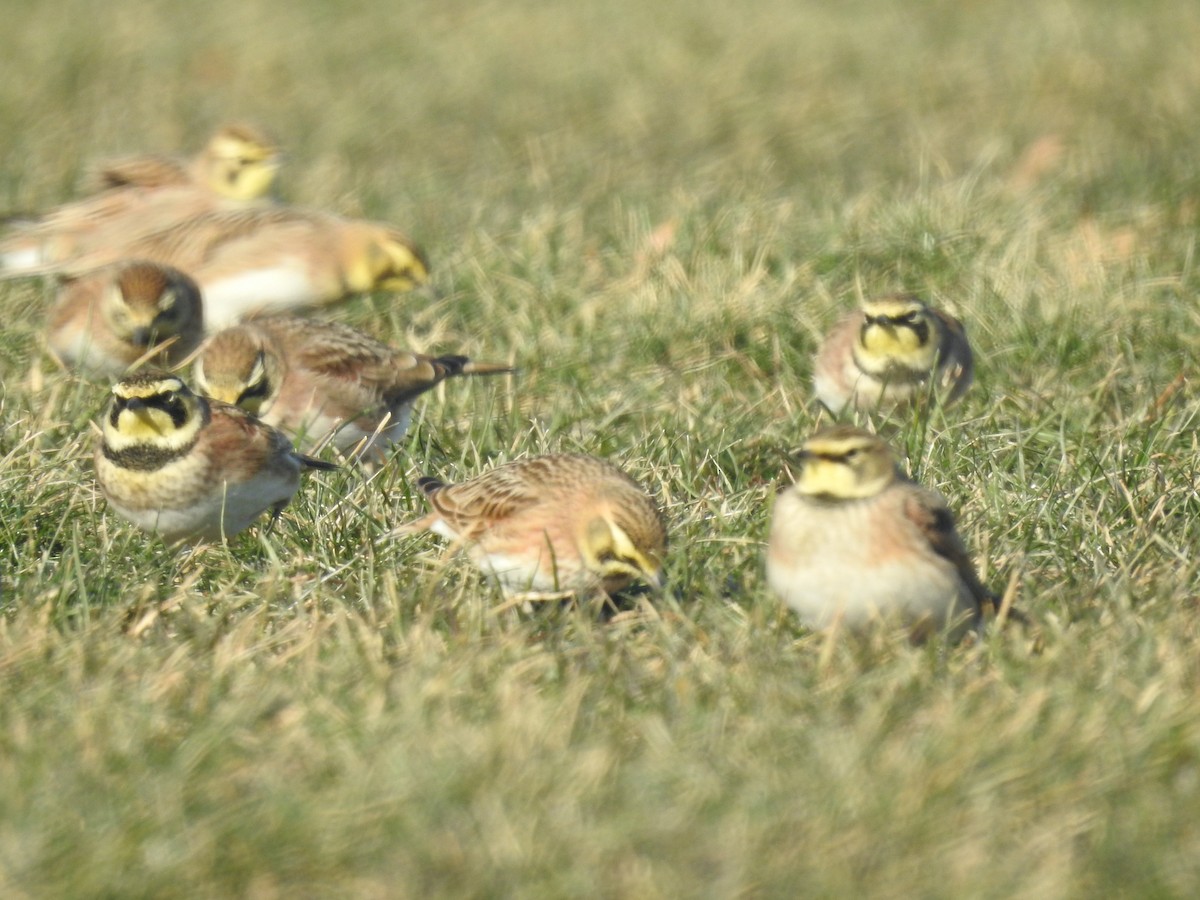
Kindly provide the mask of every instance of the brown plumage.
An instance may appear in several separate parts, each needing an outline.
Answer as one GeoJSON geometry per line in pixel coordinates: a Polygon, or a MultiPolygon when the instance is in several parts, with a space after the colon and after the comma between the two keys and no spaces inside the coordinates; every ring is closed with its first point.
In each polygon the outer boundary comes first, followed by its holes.
{"type": "Polygon", "coordinates": [[[82,277],[63,281],[47,317],[47,341],[51,350],[64,364],[97,375],[118,375],[142,359],[161,365],[175,365],[197,349],[204,336],[202,301],[196,284],[176,269],[149,262],[137,260],[102,269],[82,277]]]}
{"type": "Polygon", "coordinates": [[[836,414],[848,406],[860,409],[891,407],[923,399],[928,393],[946,405],[958,400],[972,383],[974,370],[973,357],[962,322],[943,311],[929,307],[911,294],[893,294],[867,301],[862,310],[843,317],[828,334],[815,355],[813,367],[814,388],[819,401],[836,414]]]}
{"type": "Polygon", "coordinates": [[[161,534],[167,541],[221,540],[242,531],[268,509],[277,515],[299,487],[301,473],[309,469],[333,469],[331,464],[296,453],[287,437],[243,410],[197,396],[176,376],[159,373],[136,373],[116,383],[101,427],[101,439],[94,456],[98,482],[111,508],[141,528],[161,534]]]}
{"type": "Polygon", "coordinates": [[[394,348],[346,325],[291,317],[268,317],[223,330],[209,339],[196,361],[195,376],[199,389],[208,395],[250,409],[265,421],[299,437],[304,448],[312,448],[333,433],[333,443],[344,454],[380,456],[407,433],[414,400],[450,377],[512,373],[507,364],[476,362],[464,356],[431,356],[394,348]]]}
{"type": "Polygon", "coordinates": [[[202,151],[190,159],[146,154],[102,161],[90,172],[84,187],[88,192],[109,191],[121,188],[156,188],[186,186],[197,187],[234,200],[253,200],[265,195],[269,190],[279,166],[280,154],[274,141],[252,125],[235,123],[222,126],[209,140],[202,151]]]}
{"type": "Polygon", "coordinates": [[[74,274],[140,254],[122,251],[138,240],[187,219],[213,211],[241,209],[267,192],[278,168],[278,151],[265,139],[243,126],[228,126],[216,133],[203,153],[190,163],[158,157],[135,157],[103,165],[92,183],[101,193],[66,203],[30,220],[16,223],[0,243],[0,273],[11,276],[65,272],[74,274]]]}
{"type": "Polygon", "coordinates": [[[460,484],[447,484],[435,478],[422,478],[418,483],[433,511],[402,531],[428,530],[465,544],[472,560],[509,595],[617,591],[638,578],[661,587],[667,539],[663,516],[650,496],[622,471],[604,460],[582,455],[550,455],[513,461],[460,484]]]}
{"type": "Polygon", "coordinates": [[[380,223],[345,219],[326,213],[289,207],[253,207],[213,210],[189,217],[163,229],[124,240],[106,231],[95,244],[53,268],[68,272],[83,271],[127,257],[150,259],[179,268],[195,278],[205,298],[205,322],[213,332],[250,315],[331,304],[352,294],[375,290],[407,291],[427,280],[428,264],[420,249],[396,229],[380,223]]]}
{"type": "Polygon", "coordinates": [[[948,628],[955,634],[980,623],[984,609],[996,600],[979,579],[955,527],[954,518],[942,496],[910,481],[897,470],[888,446],[875,435],[845,425],[816,432],[806,443],[799,457],[801,466],[794,485],[784,489],[776,499],[768,544],[767,575],[771,587],[813,628],[829,628],[839,624],[856,631],[878,622],[904,624],[916,638],[948,628]]]}

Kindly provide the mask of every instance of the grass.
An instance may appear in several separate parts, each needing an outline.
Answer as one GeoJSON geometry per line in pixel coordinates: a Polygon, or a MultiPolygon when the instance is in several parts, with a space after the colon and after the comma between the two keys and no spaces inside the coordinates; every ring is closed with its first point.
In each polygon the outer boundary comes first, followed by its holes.
{"type": "Polygon", "coordinates": [[[288,201],[401,223],[431,254],[434,284],[413,296],[358,298],[330,314],[404,345],[515,361],[521,377],[450,385],[423,404],[406,450],[373,480],[352,471],[312,479],[276,529],[181,559],[106,511],[91,479],[89,430],[106,390],[52,368],[38,344],[48,285],[0,284],[0,893],[6,896],[304,897],[495,896],[1195,896],[1200,887],[1200,593],[1196,357],[1200,172],[1195,163],[1200,12],[1186,2],[1038,4],[729,3],[473,4],[112,2],[64,3],[10,5],[0,46],[0,207],[36,210],[70,197],[88,160],[133,150],[197,147],[218,122],[244,118],[269,128],[289,151],[282,190],[288,201]],[[953,412],[876,421],[921,480],[947,495],[986,581],[1014,588],[1036,631],[995,633],[976,646],[911,648],[887,635],[831,647],[799,626],[764,586],[761,548],[782,456],[815,426],[808,359],[822,331],[862,294],[913,289],[965,318],[981,363],[977,386],[953,412]],[[492,615],[499,598],[434,539],[381,537],[421,508],[409,485],[422,472],[462,478],[513,456],[561,450],[609,455],[657,493],[670,517],[672,597],[604,625],[578,610],[492,615]]]}

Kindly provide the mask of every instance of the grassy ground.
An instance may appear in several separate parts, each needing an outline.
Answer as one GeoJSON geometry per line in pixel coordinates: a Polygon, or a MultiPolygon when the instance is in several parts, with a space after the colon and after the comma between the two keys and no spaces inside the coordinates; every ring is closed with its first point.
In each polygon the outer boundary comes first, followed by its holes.
{"type": "Polygon", "coordinates": [[[7,897],[797,896],[1195,896],[1200,890],[1200,751],[1196,344],[1200,8],[1189,2],[797,3],[786,0],[592,3],[154,2],[8,4],[0,50],[0,207],[34,210],[71,196],[87,160],[133,150],[196,147],[219,121],[244,118],[273,130],[290,153],[281,192],[291,201],[401,223],[426,246],[436,270],[432,288],[404,298],[361,298],[333,314],[405,345],[516,361],[519,379],[453,384],[426,402],[406,452],[370,482],[352,471],[312,479],[277,530],[181,560],[104,510],[91,477],[89,428],[106,388],[55,371],[38,345],[47,285],[0,284],[0,894],[7,897]],[[814,427],[808,360],[819,334],[861,295],[904,288],[958,311],[981,359],[977,387],[953,413],[880,422],[916,476],[948,496],[986,580],[1016,591],[1038,634],[995,633],[975,647],[912,649],[891,637],[830,647],[803,630],[764,587],[761,549],[781,455],[814,427]],[[408,485],[419,472],[465,477],[496,461],[555,449],[612,456],[658,494],[671,521],[674,598],[604,625],[575,610],[493,615],[499,598],[433,538],[380,539],[419,508],[408,485]]]}

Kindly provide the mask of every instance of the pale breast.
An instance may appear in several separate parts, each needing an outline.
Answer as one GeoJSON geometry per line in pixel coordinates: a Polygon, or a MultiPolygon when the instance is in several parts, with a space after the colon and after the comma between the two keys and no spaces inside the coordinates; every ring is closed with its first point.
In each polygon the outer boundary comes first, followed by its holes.
{"type": "Polygon", "coordinates": [[[952,564],[933,553],[915,527],[904,517],[880,514],[897,499],[890,496],[833,504],[806,503],[787,493],[779,499],[785,513],[774,518],[766,565],[769,585],[812,628],[825,629],[837,621],[852,629],[861,629],[876,620],[893,620],[909,624],[928,618],[936,629],[973,606],[969,591],[952,564]]]}
{"type": "Polygon", "coordinates": [[[267,509],[287,502],[300,486],[300,465],[290,458],[279,458],[276,465],[245,467],[231,464],[231,460],[211,457],[206,452],[192,452],[175,461],[153,470],[128,470],[117,467],[100,452],[95,456],[98,481],[109,503],[121,514],[140,527],[157,532],[170,541],[188,538],[218,539],[234,535],[245,529],[267,509]]]}
{"type": "Polygon", "coordinates": [[[545,592],[588,590],[598,586],[598,580],[583,567],[575,541],[554,525],[539,529],[531,528],[527,523],[511,522],[494,528],[482,536],[480,542],[471,547],[471,556],[483,571],[496,579],[506,594],[532,591],[545,592]]]}
{"type": "Polygon", "coordinates": [[[52,329],[47,338],[50,349],[67,365],[97,375],[115,375],[124,373],[140,354],[133,352],[135,349],[112,339],[102,324],[95,328],[96,323],[85,313],[52,329]]]}
{"type": "Polygon", "coordinates": [[[262,415],[263,420],[294,435],[304,450],[311,450],[322,444],[333,434],[333,445],[345,456],[386,452],[389,446],[402,440],[411,422],[412,404],[400,404],[390,410],[381,404],[372,391],[327,381],[312,382],[314,376],[301,370],[292,370],[288,374],[276,400],[262,415]]]}
{"type": "Polygon", "coordinates": [[[226,483],[223,495],[218,493],[219,506],[217,520],[218,528],[208,533],[208,537],[230,536],[245,529],[267,510],[287,503],[297,491],[300,481],[299,473],[278,470],[239,484],[226,483]]]}

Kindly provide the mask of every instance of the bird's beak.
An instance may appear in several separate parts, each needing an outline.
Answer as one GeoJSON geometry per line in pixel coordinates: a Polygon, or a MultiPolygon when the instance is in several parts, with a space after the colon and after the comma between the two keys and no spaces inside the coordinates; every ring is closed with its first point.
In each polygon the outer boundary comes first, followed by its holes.
{"type": "Polygon", "coordinates": [[[667,578],[664,568],[658,567],[645,573],[645,580],[648,585],[654,589],[661,591],[667,586],[667,578]]]}
{"type": "Polygon", "coordinates": [[[141,423],[149,427],[155,431],[161,433],[161,430],[151,414],[150,409],[143,399],[137,398],[130,398],[123,403],[124,410],[132,412],[141,423]]]}

